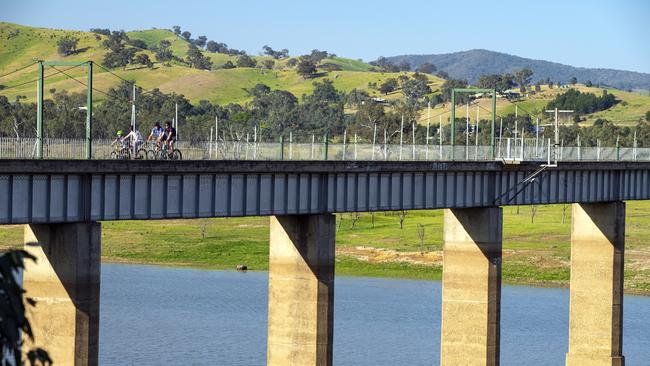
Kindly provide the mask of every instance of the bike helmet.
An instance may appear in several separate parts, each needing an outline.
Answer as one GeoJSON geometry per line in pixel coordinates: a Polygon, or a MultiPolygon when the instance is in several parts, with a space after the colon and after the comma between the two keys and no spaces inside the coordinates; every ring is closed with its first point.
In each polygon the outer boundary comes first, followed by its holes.
{"type": "Polygon", "coordinates": [[[125,133],[121,130],[118,130],[117,132],[117,136],[121,136],[125,133]]]}

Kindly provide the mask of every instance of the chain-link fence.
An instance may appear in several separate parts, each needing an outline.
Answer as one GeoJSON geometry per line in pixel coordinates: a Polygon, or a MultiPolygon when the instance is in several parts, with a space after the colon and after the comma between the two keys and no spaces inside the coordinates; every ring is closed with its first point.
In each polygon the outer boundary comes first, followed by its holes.
{"type": "MultiPolygon", "coordinates": [[[[622,147],[614,147],[554,146],[550,140],[504,138],[496,140],[493,153],[491,146],[479,145],[440,145],[384,144],[354,143],[350,144],[313,142],[313,143],[270,142],[260,143],[240,141],[228,141],[188,143],[180,140],[176,145],[185,160],[318,160],[435,161],[522,160],[555,161],[556,155],[558,161],[614,161],[618,160],[633,161],[650,161],[650,148],[622,147]]],[[[44,138],[43,143],[43,158],[48,159],[85,159],[85,141],[81,139],[64,139],[44,138]]],[[[36,138],[23,138],[25,139],[2,137],[0,141],[0,159],[32,159],[36,157],[36,138]]],[[[110,140],[92,140],[92,155],[94,159],[109,159],[111,154],[118,146],[110,140]]],[[[145,149],[154,147],[151,145],[143,145],[145,149]]]]}

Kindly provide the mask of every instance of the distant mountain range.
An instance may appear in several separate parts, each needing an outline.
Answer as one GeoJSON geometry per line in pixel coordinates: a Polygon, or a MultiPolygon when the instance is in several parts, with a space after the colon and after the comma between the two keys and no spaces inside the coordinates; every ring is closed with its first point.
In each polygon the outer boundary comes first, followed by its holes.
{"type": "Polygon", "coordinates": [[[584,83],[589,80],[593,83],[625,90],[630,89],[643,89],[650,90],[650,74],[612,69],[576,67],[542,60],[531,59],[487,50],[476,49],[467,51],[444,54],[418,55],[404,55],[387,57],[391,62],[398,63],[402,61],[408,61],[413,69],[426,62],[432,63],[440,70],[444,71],[454,78],[461,79],[466,79],[471,83],[475,83],[481,75],[490,74],[500,74],[517,70],[526,67],[530,68],[534,73],[532,81],[549,78],[555,82],[568,83],[572,77],[576,77],[580,83],[584,83]]]}

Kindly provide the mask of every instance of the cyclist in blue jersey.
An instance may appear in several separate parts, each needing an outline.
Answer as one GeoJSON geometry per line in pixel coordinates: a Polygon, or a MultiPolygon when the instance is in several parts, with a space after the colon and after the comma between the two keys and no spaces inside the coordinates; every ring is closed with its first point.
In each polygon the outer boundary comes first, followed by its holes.
{"type": "Polygon", "coordinates": [[[164,130],[161,126],[159,122],[156,122],[153,127],[147,139],[147,142],[153,140],[157,142],[161,139],[160,138],[164,132],[164,130]]]}

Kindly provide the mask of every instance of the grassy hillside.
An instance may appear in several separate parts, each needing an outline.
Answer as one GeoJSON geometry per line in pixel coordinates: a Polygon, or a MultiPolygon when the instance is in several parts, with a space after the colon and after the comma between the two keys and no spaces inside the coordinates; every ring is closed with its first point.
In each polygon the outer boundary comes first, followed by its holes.
{"type": "MultiPolygon", "coordinates": [[[[368,72],[371,66],[360,61],[337,57],[325,61],[339,66],[342,70],[326,73],[320,78],[304,80],[293,71],[286,68],[286,60],[276,61],[276,68],[272,70],[264,70],[252,68],[218,69],[227,61],[235,62],[237,57],[221,54],[204,52],[215,63],[212,71],[199,70],[178,64],[167,66],[157,63],[152,70],[130,65],[124,69],[112,70],[115,74],[134,81],[145,89],[158,88],[165,92],[173,92],[184,95],[193,101],[204,99],[223,104],[232,102],[241,103],[249,99],[244,89],[251,88],[258,83],[264,83],[275,89],[287,90],[299,96],[312,90],[314,81],[325,78],[333,80],[336,87],[344,92],[355,88],[368,90],[368,83],[380,83],[384,80],[395,75],[368,72]]],[[[8,23],[0,23],[0,74],[5,74],[39,59],[80,61],[91,60],[99,63],[107,52],[99,45],[105,37],[88,32],[57,30],[27,27],[8,23]],[[64,58],[56,54],[57,40],[67,35],[71,35],[79,38],[79,53],[64,58]]],[[[185,58],[189,43],[163,28],[128,32],[130,38],[144,41],[148,46],[156,45],[162,40],[169,40],[172,44],[171,49],[177,57],[185,58]]],[[[46,79],[46,91],[52,88],[74,92],[81,92],[85,90],[84,86],[59,74],[46,79]]],[[[35,66],[0,80],[0,84],[10,86],[36,79],[37,74],[35,66]]],[[[97,67],[94,73],[94,83],[96,88],[106,90],[120,81],[113,76],[97,67]]],[[[35,99],[35,82],[19,87],[0,92],[12,99],[19,95],[25,96],[28,101],[35,99]]],[[[85,69],[77,68],[65,72],[83,81],[85,80],[85,69]]],[[[263,56],[252,56],[260,61],[269,57],[263,56]]],[[[45,75],[54,74],[56,70],[48,69],[45,75]]],[[[154,60],[152,51],[140,51],[148,54],[154,60]]],[[[103,95],[97,94],[96,99],[101,100],[103,95]]],[[[432,81],[441,82],[440,80],[432,77],[432,81]]]]}
{"type": "MultiPolygon", "coordinates": [[[[251,68],[219,69],[227,61],[236,62],[236,57],[223,54],[205,52],[213,62],[213,70],[209,71],[193,69],[179,63],[173,63],[168,67],[156,62],[153,69],[130,65],[123,69],[113,70],[114,73],[126,79],[133,80],[145,89],[158,88],[165,92],[173,92],[184,95],[194,102],[204,99],[221,104],[246,102],[250,98],[245,90],[251,88],[258,83],[263,83],[274,89],[288,90],[298,97],[313,90],[313,81],[329,78],[339,90],[347,92],[355,88],[365,90],[372,95],[394,100],[404,97],[399,90],[384,96],[374,89],[369,89],[369,83],[380,84],[389,78],[395,78],[400,74],[371,72],[372,66],[361,61],[338,57],[327,59],[326,63],[338,65],[342,71],[324,72],[320,78],[304,80],[292,69],[287,67],[287,60],[276,60],[273,71],[251,68]]],[[[89,32],[36,28],[0,22],[0,76],[39,59],[50,60],[101,61],[107,51],[100,46],[105,37],[89,32]],[[56,51],[58,39],[67,35],[79,38],[79,53],[66,57],[59,56],[56,51]]],[[[634,125],[650,110],[650,96],[613,89],[612,93],[622,102],[609,110],[587,116],[587,124],[598,118],[606,118],[619,124],[634,125]]],[[[130,38],[144,41],[149,46],[157,45],[161,40],[169,40],[174,55],[185,58],[189,43],[166,29],[151,29],[127,32],[130,38]]],[[[536,116],[557,93],[564,92],[566,89],[548,89],[545,85],[542,91],[519,102],[521,116],[530,112],[536,116]]],[[[47,78],[45,88],[47,98],[51,89],[84,92],[86,87],[60,74],[47,78]]],[[[8,87],[35,80],[37,76],[36,66],[0,79],[0,84],[8,87]]],[[[36,99],[35,81],[25,85],[0,92],[13,100],[18,96],[24,96],[28,102],[36,99]]],[[[117,78],[96,66],[94,73],[94,87],[105,91],[119,82],[117,78]]],[[[496,113],[503,115],[514,112],[515,105],[507,101],[499,99],[496,113]]],[[[449,118],[449,103],[433,107],[430,115],[435,116],[442,113],[443,120],[449,118]]],[[[485,119],[490,117],[491,100],[486,99],[477,101],[481,106],[480,118],[485,119]]],[[[86,77],[84,68],[75,68],[65,72],[85,82],[86,77]]],[[[444,80],[431,76],[430,85],[434,93],[438,93],[444,80]]],[[[600,94],[603,90],[577,85],[578,90],[600,94]]],[[[457,116],[465,116],[465,108],[458,107],[457,116]]],[[[421,123],[426,124],[427,110],[421,114],[421,123]]],[[[253,56],[258,62],[270,58],[267,56],[253,56]]],[[[476,112],[474,107],[470,113],[470,119],[474,121],[476,112]]],[[[47,69],[45,75],[53,75],[57,70],[47,69]]],[[[156,59],[151,51],[139,51],[148,54],[151,59],[156,59]]],[[[102,93],[95,93],[95,100],[103,99],[102,93]]],[[[436,116],[431,122],[438,123],[436,116]]]]}
{"type": "MultiPolygon", "coordinates": [[[[633,126],[645,118],[645,113],[650,110],[650,96],[614,89],[606,89],[608,93],[612,93],[620,102],[610,109],[583,116],[586,120],[581,124],[590,126],[596,119],[601,118],[607,119],[619,125],[633,126]]],[[[517,107],[517,114],[521,116],[530,115],[534,118],[549,118],[549,114],[544,113],[546,105],[559,94],[567,91],[563,88],[556,88],[550,89],[546,86],[542,86],[541,92],[529,96],[515,103],[501,98],[497,99],[497,115],[503,115],[514,114],[517,107]]],[[[469,113],[470,121],[476,121],[476,105],[479,105],[479,119],[491,119],[492,102],[491,98],[482,98],[472,103],[469,113]]],[[[446,103],[432,108],[431,115],[436,117],[431,119],[433,124],[438,122],[438,115],[442,115],[443,121],[450,117],[450,104],[446,103]]],[[[576,84],[573,88],[586,92],[592,93],[598,96],[602,94],[605,89],[593,87],[587,87],[582,84],[576,84]]],[[[456,111],[457,118],[465,118],[467,114],[466,106],[457,106],[456,111]]],[[[426,124],[427,110],[421,113],[421,123],[426,124]]],[[[566,123],[570,122],[569,117],[564,117],[566,123]]]]}

